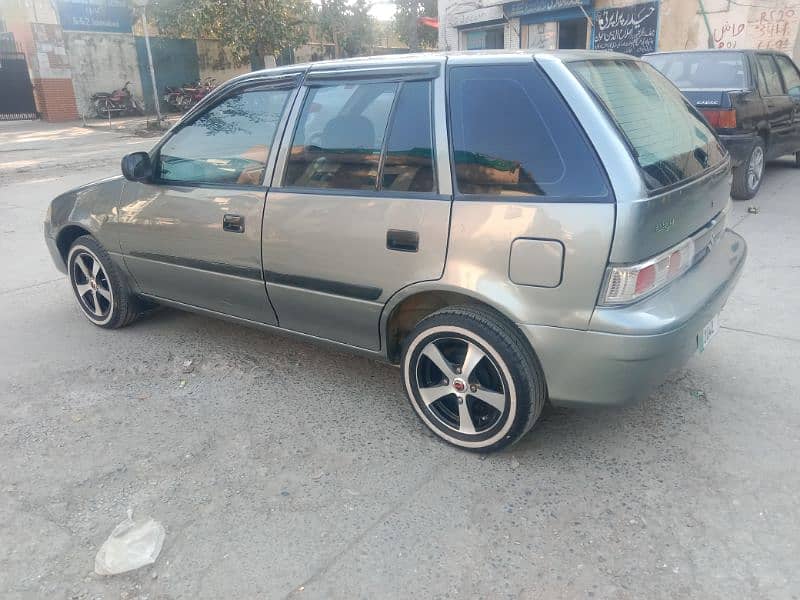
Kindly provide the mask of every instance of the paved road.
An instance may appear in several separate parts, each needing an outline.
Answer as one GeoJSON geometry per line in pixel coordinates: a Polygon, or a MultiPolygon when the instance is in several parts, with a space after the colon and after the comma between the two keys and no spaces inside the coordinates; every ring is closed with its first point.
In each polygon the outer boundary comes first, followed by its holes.
{"type": "Polygon", "coordinates": [[[41,220],[50,197],[74,184],[116,172],[120,155],[152,144],[127,133],[40,124],[0,124],[0,320],[0,596],[7,598],[797,598],[800,594],[800,468],[800,324],[796,318],[800,287],[800,173],[785,162],[771,166],[754,215],[737,202],[732,221],[749,242],[751,254],[742,280],[724,314],[724,327],[708,350],[640,404],[618,410],[548,410],[539,426],[512,450],[483,459],[442,445],[422,428],[405,400],[396,369],[290,339],[171,310],[162,311],[128,329],[108,333],[90,326],[78,311],[63,277],[51,265],[41,238],[41,220]],[[162,521],[168,533],[157,564],[130,574],[104,578],[93,575],[93,555],[128,507],[162,521]]]}

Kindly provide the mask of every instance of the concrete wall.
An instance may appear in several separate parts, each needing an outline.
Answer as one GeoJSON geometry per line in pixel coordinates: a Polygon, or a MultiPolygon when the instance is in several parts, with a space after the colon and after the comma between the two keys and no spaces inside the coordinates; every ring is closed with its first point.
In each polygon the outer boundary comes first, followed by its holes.
{"type": "MultiPolygon", "coordinates": [[[[706,0],[706,10],[710,13],[708,17],[711,30],[712,46],[718,48],[768,48],[780,50],[794,56],[795,62],[800,58],[800,40],[798,36],[800,21],[800,2],[776,0],[760,0],[752,6],[728,3],[727,0],[706,0]]],[[[703,27],[700,33],[696,36],[695,47],[700,48],[707,46],[708,31],[703,27]]]]}
{"type": "Polygon", "coordinates": [[[64,31],[64,37],[72,72],[73,83],[78,109],[81,114],[94,115],[90,99],[93,93],[101,91],[110,92],[121,87],[127,80],[132,82],[129,88],[135,96],[141,100],[143,94],[134,36],[131,34],[64,31]]]}
{"type": "Polygon", "coordinates": [[[217,40],[201,39],[197,41],[197,52],[200,78],[212,77],[216,79],[218,84],[223,83],[229,79],[236,76],[250,71],[250,67],[249,62],[245,64],[238,64],[234,59],[230,51],[227,49],[217,40]]]}

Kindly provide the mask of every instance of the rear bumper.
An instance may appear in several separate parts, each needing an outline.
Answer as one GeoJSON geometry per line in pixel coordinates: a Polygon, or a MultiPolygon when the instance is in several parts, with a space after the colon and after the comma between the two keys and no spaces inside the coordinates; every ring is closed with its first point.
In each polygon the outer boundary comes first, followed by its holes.
{"type": "Polygon", "coordinates": [[[730,155],[733,165],[737,166],[743,163],[748,159],[756,137],[756,133],[747,133],[743,134],[719,134],[720,139],[730,155]]]}
{"type": "Polygon", "coordinates": [[[551,402],[560,405],[610,405],[627,403],[643,396],[666,379],[670,371],[683,366],[697,350],[697,334],[723,307],[740,276],[747,254],[746,242],[737,234],[728,229],[706,257],[681,278],[662,291],[634,305],[622,308],[596,308],[588,331],[533,325],[519,325],[536,351],[544,370],[551,402]]]}

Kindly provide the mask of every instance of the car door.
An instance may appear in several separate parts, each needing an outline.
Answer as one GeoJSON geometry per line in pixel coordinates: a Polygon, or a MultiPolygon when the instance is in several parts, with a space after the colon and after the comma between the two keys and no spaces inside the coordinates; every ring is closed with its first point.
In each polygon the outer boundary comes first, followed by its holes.
{"type": "Polygon", "coordinates": [[[788,56],[781,54],[775,54],[774,57],[780,70],[788,97],[792,102],[794,107],[793,116],[793,129],[790,146],[787,151],[789,153],[800,151],[800,72],[792,61],[788,56]]]}
{"type": "Polygon", "coordinates": [[[767,146],[767,158],[774,158],[789,152],[792,145],[794,126],[793,122],[795,107],[793,102],[786,93],[778,66],[773,57],[770,53],[757,53],[756,58],[764,84],[762,89],[770,130],[770,134],[767,146]]]}
{"type": "Polygon", "coordinates": [[[126,182],[119,209],[120,242],[126,264],[142,292],[160,298],[264,323],[275,324],[276,319],[264,286],[261,258],[261,227],[271,160],[274,164],[273,142],[285,123],[289,106],[299,83],[298,76],[282,76],[233,87],[222,93],[206,108],[171,132],[151,154],[154,175],[148,183],[126,182]]]}
{"type": "Polygon", "coordinates": [[[384,304],[395,292],[412,283],[440,278],[445,261],[451,201],[444,110],[444,92],[439,63],[427,65],[409,65],[350,71],[309,71],[287,127],[265,213],[263,247],[265,276],[268,290],[282,327],[368,349],[380,348],[379,319],[384,304]]]}

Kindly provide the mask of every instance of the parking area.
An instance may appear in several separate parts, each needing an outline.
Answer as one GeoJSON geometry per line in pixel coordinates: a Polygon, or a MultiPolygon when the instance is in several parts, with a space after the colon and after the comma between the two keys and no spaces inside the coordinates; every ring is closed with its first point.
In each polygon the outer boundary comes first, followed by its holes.
{"type": "Polygon", "coordinates": [[[747,240],[751,252],[744,273],[722,317],[723,327],[708,349],[641,402],[621,409],[586,410],[548,409],[534,431],[509,451],[482,457],[445,446],[422,426],[404,396],[398,369],[293,339],[173,310],[161,309],[129,328],[111,332],[92,327],[80,313],[65,279],[52,265],[42,238],[42,222],[49,199],[72,186],[118,173],[122,154],[151,147],[154,140],[136,136],[134,127],[112,128],[0,122],[0,320],[0,595],[4,598],[732,598],[800,598],[800,468],[800,322],[796,317],[800,294],[800,172],[789,158],[769,165],[761,192],[753,201],[735,203],[730,224],[747,240]],[[93,573],[95,552],[128,509],[162,522],[168,535],[156,564],[128,574],[101,578],[93,573]]]}

